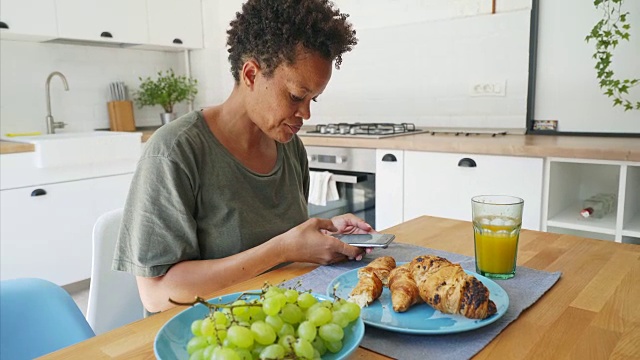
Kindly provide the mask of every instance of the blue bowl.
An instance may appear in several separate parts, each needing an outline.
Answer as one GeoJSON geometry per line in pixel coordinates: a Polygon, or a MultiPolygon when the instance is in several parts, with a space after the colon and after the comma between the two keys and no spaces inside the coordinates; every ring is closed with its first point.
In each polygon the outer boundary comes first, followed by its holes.
{"type": "MultiPolygon", "coordinates": [[[[156,336],[154,343],[154,350],[156,358],[161,360],[188,359],[189,356],[186,350],[186,346],[188,342],[193,336],[191,332],[191,325],[193,321],[204,318],[209,313],[209,309],[203,304],[198,304],[184,310],[169,320],[160,330],[156,336]]],[[[322,359],[331,360],[345,359],[357,349],[364,335],[364,324],[361,318],[359,318],[344,329],[343,347],[339,352],[334,354],[329,352],[325,353],[322,359]]],[[[211,299],[207,301],[212,304],[229,303],[235,301],[243,293],[239,292],[211,299]]],[[[332,298],[324,295],[313,293],[312,295],[319,300],[332,300],[332,298]]],[[[245,298],[249,300],[259,297],[255,295],[250,295],[245,298]]],[[[256,290],[250,292],[260,292],[256,290]]]]}

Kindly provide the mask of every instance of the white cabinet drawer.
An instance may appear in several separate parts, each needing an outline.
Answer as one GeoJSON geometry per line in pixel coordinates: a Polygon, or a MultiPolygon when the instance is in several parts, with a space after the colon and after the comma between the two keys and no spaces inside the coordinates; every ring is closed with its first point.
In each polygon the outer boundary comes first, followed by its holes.
{"type": "Polygon", "coordinates": [[[524,199],[525,203],[523,219],[523,228],[540,230],[543,175],[543,159],[537,158],[426,152],[405,151],[404,202],[404,221],[423,215],[427,215],[471,221],[471,207],[470,200],[472,196],[486,194],[500,194],[516,196],[524,199]]]}

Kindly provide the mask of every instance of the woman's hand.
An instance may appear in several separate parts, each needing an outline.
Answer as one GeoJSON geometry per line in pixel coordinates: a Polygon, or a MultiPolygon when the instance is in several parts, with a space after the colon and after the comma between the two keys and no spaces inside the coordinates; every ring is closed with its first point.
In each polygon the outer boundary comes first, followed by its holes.
{"type": "Polygon", "coordinates": [[[338,232],[342,229],[353,226],[357,217],[353,216],[350,220],[338,221],[338,223],[341,227],[336,226],[333,220],[326,219],[312,218],[286,232],[280,236],[284,261],[307,262],[315,263],[324,265],[344,261],[348,259],[361,259],[366,249],[358,248],[347,244],[335,238],[329,234],[338,232]]]}
{"type": "Polygon", "coordinates": [[[350,213],[333,217],[331,220],[333,224],[337,230],[335,233],[342,234],[360,234],[377,233],[371,226],[362,219],[350,213]]]}

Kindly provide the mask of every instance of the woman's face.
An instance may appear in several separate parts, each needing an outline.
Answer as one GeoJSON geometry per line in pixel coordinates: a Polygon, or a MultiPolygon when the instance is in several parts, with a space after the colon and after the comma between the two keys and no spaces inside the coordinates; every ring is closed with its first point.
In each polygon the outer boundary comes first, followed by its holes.
{"type": "Polygon", "coordinates": [[[269,137],[279,142],[284,143],[290,141],[300,129],[304,120],[309,119],[311,115],[310,106],[324,90],[331,77],[332,71],[332,62],[315,53],[306,52],[299,47],[295,63],[289,65],[284,63],[277,67],[271,77],[266,77],[258,70],[253,82],[247,108],[250,119],[269,137]]]}

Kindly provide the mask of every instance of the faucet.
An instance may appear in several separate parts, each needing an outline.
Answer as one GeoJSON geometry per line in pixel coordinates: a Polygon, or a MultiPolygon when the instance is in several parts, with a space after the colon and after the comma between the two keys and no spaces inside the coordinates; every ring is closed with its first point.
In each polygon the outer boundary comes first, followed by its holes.
{"type": "Polygon", "coordinates": [[[50,83],[52,78],[56,75],[60,77],[63,83],[65,91],[68,91],[69,89],[67,81],[64,75],[61,72],[55,71],[48,75],[45,83],[46,93],[47,116],[46,117],[47,130],[47,134],[54,134],[56,128],[64,128],[67,124],[63,122],[56,122],[53,117],[51,113],[50,90],[50,83]]]}

